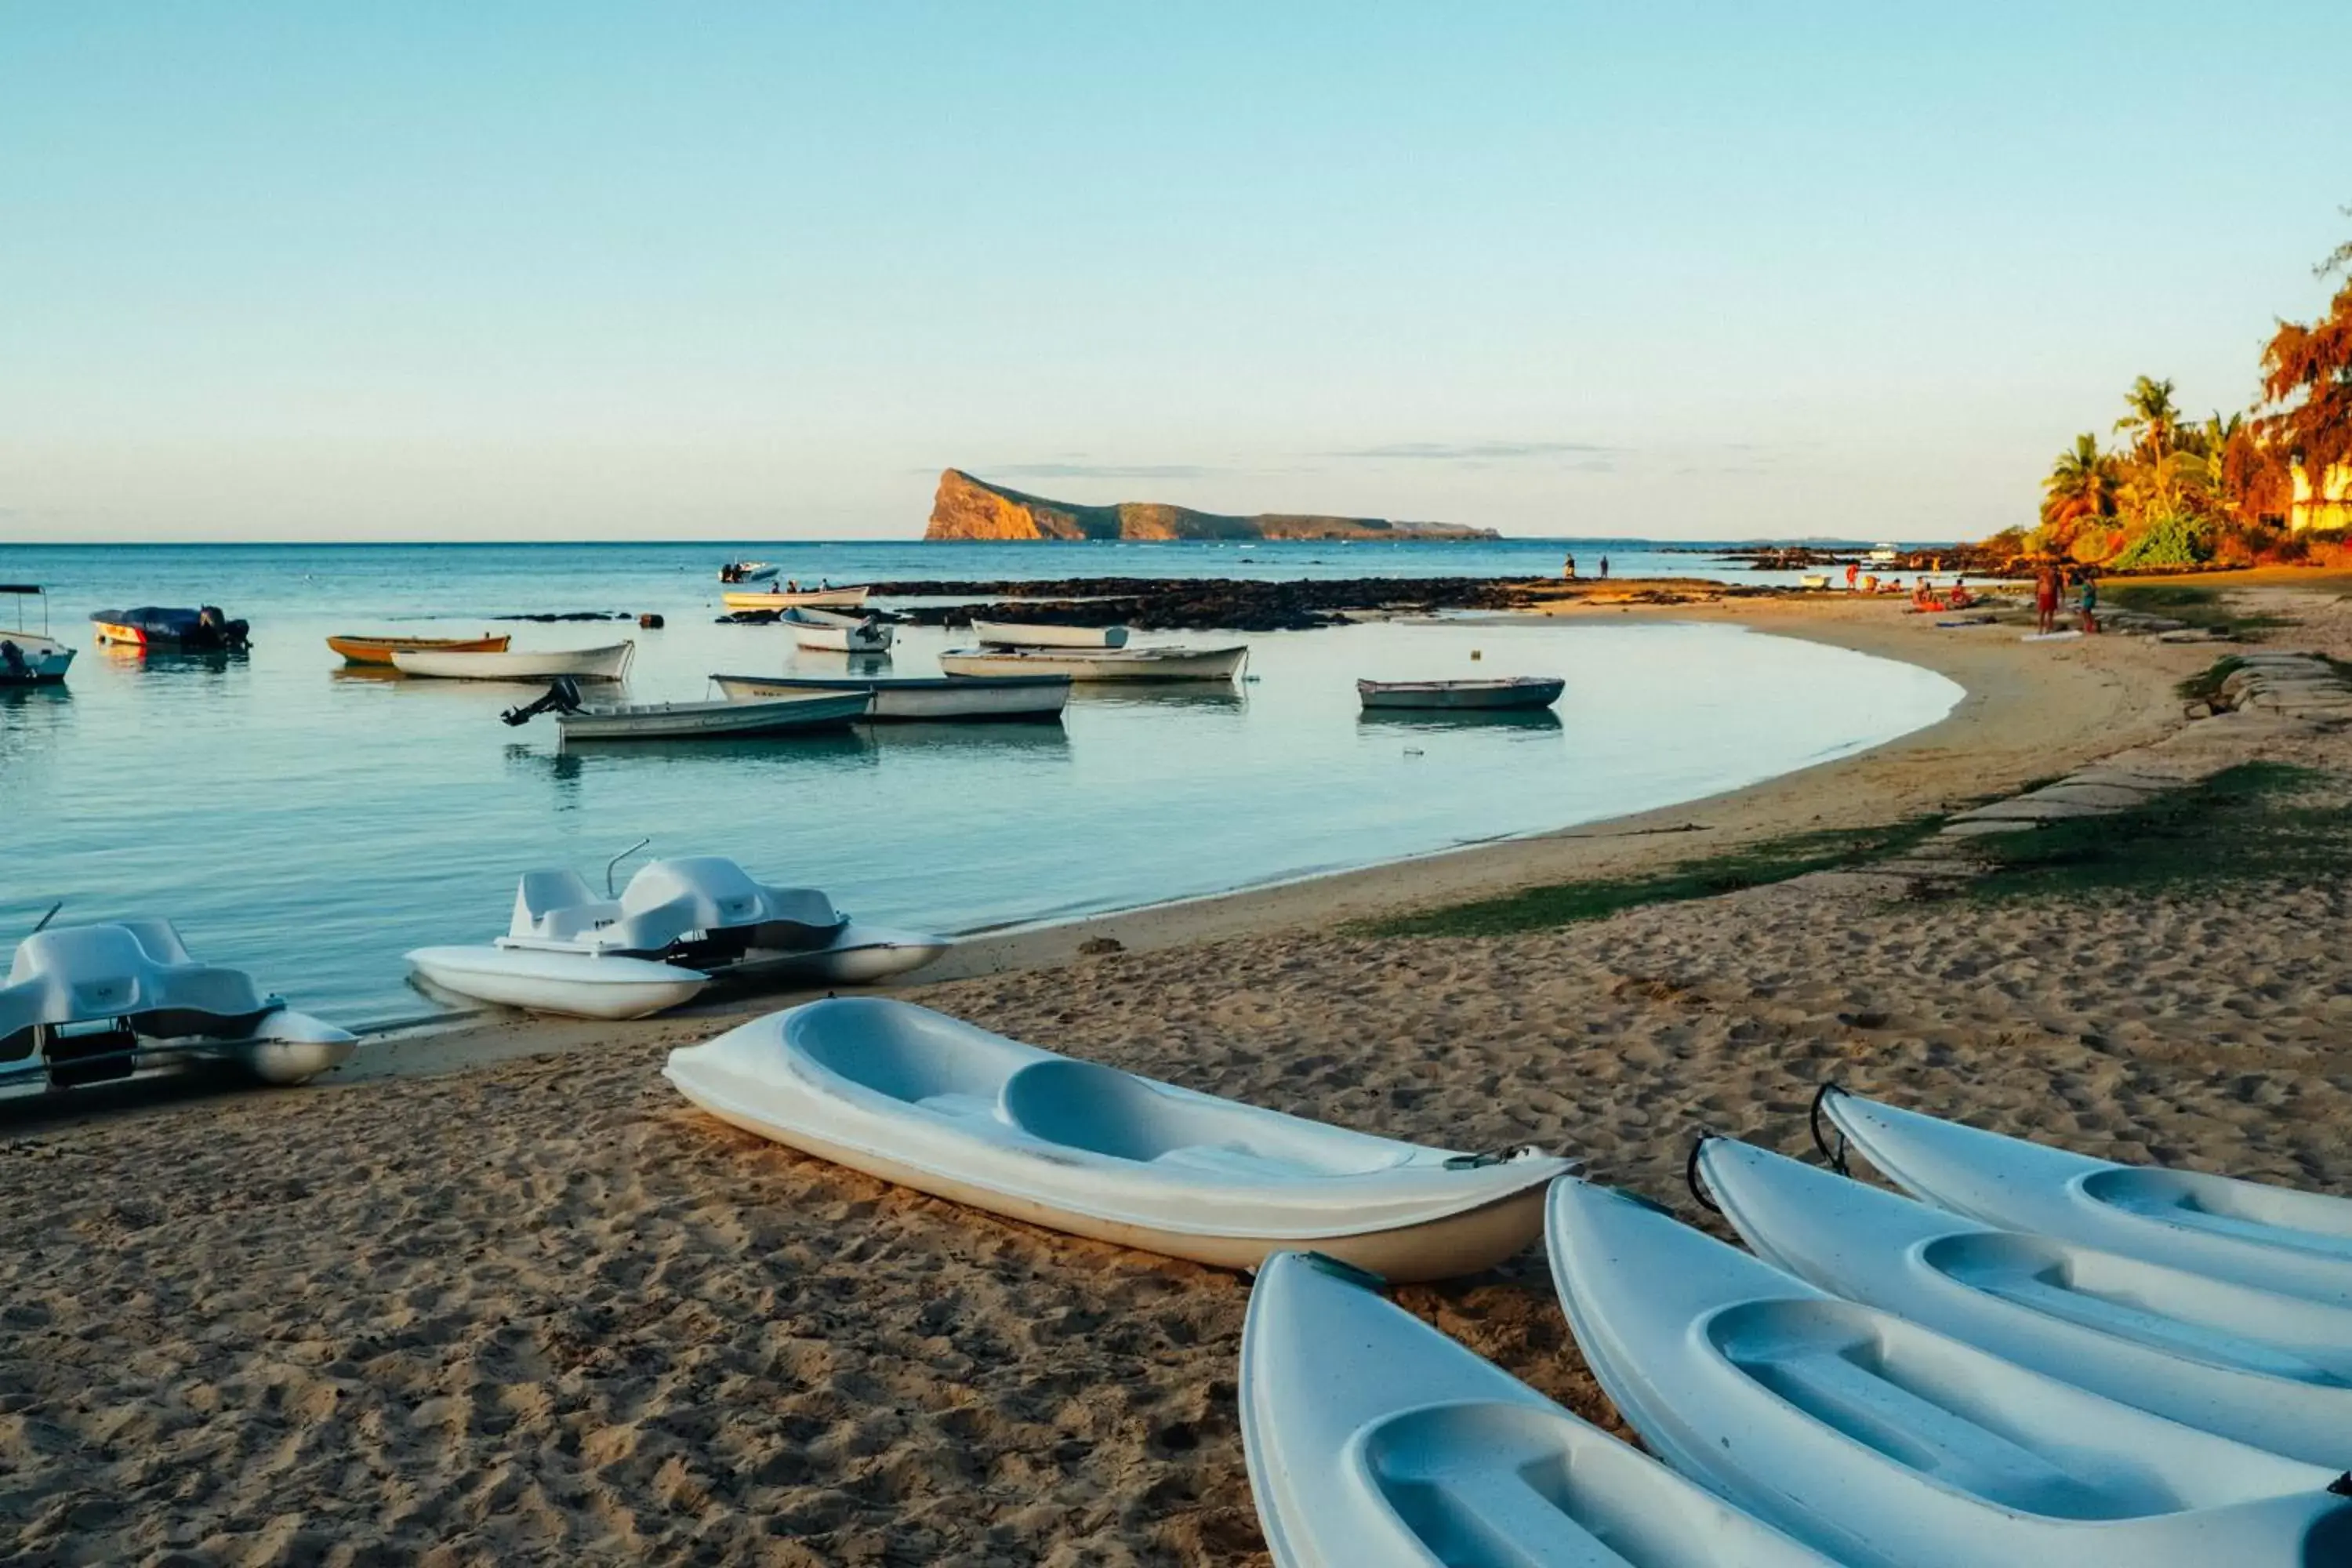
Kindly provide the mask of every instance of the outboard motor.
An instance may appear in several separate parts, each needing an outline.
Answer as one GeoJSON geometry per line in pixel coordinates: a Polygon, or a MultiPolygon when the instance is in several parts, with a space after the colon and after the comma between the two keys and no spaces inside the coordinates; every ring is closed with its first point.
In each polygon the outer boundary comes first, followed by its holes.
{"type": "Polygon", "coordinates": [[[531,703],[505,710],[500,716],[503,722],[509,726],[520,726],[541,712],[572,713],[580,711],[583,705],[580,692],[574,679],[569,676],[558,676],[551,681],[546,693],[531,703]]]}
{"type": "Polygon", "coordinates": [[[225,649],[242,649],[248,645],[248,622],[242,619],[229,620],[217,605],[204,605],[199,607],[197,623],[204,640],[225,649]]]}

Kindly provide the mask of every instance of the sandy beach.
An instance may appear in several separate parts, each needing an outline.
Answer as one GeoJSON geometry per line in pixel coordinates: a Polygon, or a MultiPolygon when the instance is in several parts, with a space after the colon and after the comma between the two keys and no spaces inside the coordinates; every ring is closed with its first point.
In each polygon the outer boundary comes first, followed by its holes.
{"type": "MultiPolygon", "coordinates": [[[[1128,1564],[1265,1563],[1236,1432],[1234,1386],[1244,1278],[1055,1235],[888,1186],[727,1129],[688,1109],[656,1074],[665,1052],[777,1004],[626,1025],[495,1020],[373,1042],[339,1080],[299,1091],[150,1095],[8,1111],[0,1127],[0,1548],[30,1562],[159,1563],[635,1562],[1128,1564]]],[[[1681,1180],[1690,1136],[1704,1127],[1801,1152],[1808,1098],[1825,1077],[1921,1109],[2120,1159],[2160,1161],[2332,1191],[2352,1190],[2352,977],[2337,889],[2248,881],[2078,898],[1908,899],[1891,878],[1832,873],[1511,937],[1368,937],[1347,922],[1544,884],[1652,868],[1787,834],[1942,814],[2121,753],[2191,777],[2252,760],[2302,767],[2315,800],[2352,802],[2352,733],[2248,711],[2189,721],[2175,687],[2228,648],[2116,637],[2026,646],[2010,626],[1941,629],[1890,603],[1795,596],[1662,607],[1562,606],[1558,614],[1719,618],[1928,666],[1969,690],[1948,719],[1876,751],[1643,816],[1227,897],[973,940],[907,996],[1008,1034],[1213,1092],[1398,1137],[1475,1148],[1538,1142],[1697,1219],[1681,1180]]],[[[1532,1250],[1492,1275],[1398,1292],[1410,1309],[1573,1409],[1612,1426],[1532,1250]]],[[[2293,583],[2243,590],[2284,617],[2270,645],[2352,657],[2352,614],[2293,583]]]]}

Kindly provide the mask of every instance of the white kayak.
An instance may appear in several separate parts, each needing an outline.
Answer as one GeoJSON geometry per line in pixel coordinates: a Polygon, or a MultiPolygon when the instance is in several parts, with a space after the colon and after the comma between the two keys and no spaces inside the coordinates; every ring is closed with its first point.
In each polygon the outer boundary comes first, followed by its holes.
{"type": "Polygon", "coordinates": [[[2257,1288],[2352,1307],[2352,1200],[2206,1173],[2116,1163],[1896,1109],[1829,1087],[1821,1095],[1820,1110],[1875,1170],[1922,1201],[2006,1228],[2036,1232],[2257,1288]]]}
{"type": "Polygon", "coordinates": [[[1833,1568],[1831,1563],[1571,1414],[1377,1294],[1375,1279],[1318,1255],[1284,1251],[1267,1259],[1251,1291],[1241,1352],[1239,1391],[1243,1440],[1258,1517],[1276,1568],[1505,1568],[1615,1564],[1658,1568],[1833,1568]]]}
{"type": "Polygon", "coordinates": [[[2345,1562],[2352,1552],[2352,1499],[2336,1491],[2342,1469],[2301,1462],[2167,1420],[2015,1364],[1888,1312],[1832,1297],[1627,1194],[1572,1180],[1554,1186],[1546,1231],[1554,1279],[1576,1339],[1601,1385],[1652,1451],[1679,1471],[1842,1562],[1875,1568],[1990,1568],[2044,1563],[2072,1568],[2257,1568],[2345,1562]]]}
{"type": "Polygon", "coordinates": [[[421,948],[404,954],[409,966],[431,986],[454,994],[531,1011],[615,1020],[643,1017],[689,1002],[712,982],[708,973],[648,959],[613,953],[540,951],[487,944],[421,948]]]}
{"type": "Polygon", "coordinates": [[[1541,1226],[1541,1186],[1572,1163],[1524,1150],[1507,1156],[1475,1155],[1379,1138],[1178,1088],[1024,1044],[918,1005],[875,997],[817,1001],[758,1019],[707,1043],[672,1051],[664,1072],[687,1099],[735,1126],[893,1182],[1055,1229],[1223,1267],[1253,1268],[1276,1249],[1311,1247],[1398,1279],[1436,1279],[1486,1268],[1523,1248],[1541,1226]]]}
{"type": "Polygon", "coordinates": [[[1758,1256],[1831,1293],[1885,1310],[2060,1379],[2192,1426],[2314,1463],[2340,1465],[2352,1451],[2352,1309],[2252,1289],[2040,1236],[1998,1229],[1730,1139],[1706,1138],[1695,1153],[1692,1171],[1758,1256]]]}
{"type": "Polygon", "coordinates": [[[401,649],[391,652],[391,663],[404,675],[430,678],[507,681],[541,680],[565,675],[575,679],[618,680],[624,678],[633,657],[634,642],[625,641],[618,644],[569,650],[461,651],[444,649],[401,649]]]}

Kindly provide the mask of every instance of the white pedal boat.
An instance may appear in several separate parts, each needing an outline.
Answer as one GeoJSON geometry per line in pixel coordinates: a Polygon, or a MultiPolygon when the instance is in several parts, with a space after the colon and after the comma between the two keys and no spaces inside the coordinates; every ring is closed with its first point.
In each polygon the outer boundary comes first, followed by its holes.
{"type": "Polygon", "coordinates": [[[989,648],[948,650],[938,656],[940,668],[950,677],[994,677],[1030,674],[1063,675],[1080,682],[1207,680],[1232,681],[1247,661],[1246,644],[1211,648],[1179,647],[1099,648],[989,648]]]}
{"type": "Polygon", "coordinates": [[[508,934],[487,945],[419,948],[405,957],[428,985],[455,994],[537,1011],[614,1019],[644,1016],[689,1001],[712,983],[855,984],[873,983],[935,961],[950,943],[937,935],[860,925],[837,910],[821,890],[760,884],[733,861],[720,857],[682,857],[651,861],[637,871],[617,898],[599,899],[577,874],[567,869],[531,871],[520,879],[508,934]]]}
{"type": "Polygon", "coordinates": [[[1241,1351],[1239,1385],[1242,1433],[1255,1507],[1276,1568],[1535,1568],[1539,1564],[1669,1568],[1834,1568],[1832,1563],[1553,1403],[1379,1295],[1373,1279],[1318,1255],[1284,1251],[1267,1259],[1251,1290],[1241,1351]]]}
{"type": "Polygon", "coordinates": [[[2352,1200],[2200,1173],[2119,1163],[1979,1130],[1875,1102],[1830,1086],[1822,1089],[1818,1108],[1872,1167],[1924,1202],[2005,1228],[2030,1231],[2255,1287],[2352,1307],[2352,1200]]]}
{"type": "Polygon", "coordinates": [[[974,618],[970,626],[975,640],[983,647],[1066,647],[1118,649],[1126,647],[1130,630],[1122,625],[1096,627],[1006,623],[974,618]]]}
{"type": "Polygon", "coordinates": [[[618,680],[624,679],[634,654],[633,640],[613,645],[570,650],[478,651],[403,649],[392,651],[391,663],[404,675],[426,678],[505,681],[543,680],[565,675],[575,679],[618,680]]]}
{"type": "Polygon", "coordinates": [[[1651,1450],[1677,1470],[1843,1563],[1881,1568],[1997,1568],[2044,1563],[2076,1568],[2263,1568],[2352,1561],[2352,1505],[2340,1468],[2305,1464],[2167,1420],[2015,1364],[1885,1311],[1834,1298],[1627,1194],[1572,1180],[1553,1188],[1546,1230],[1553,1278],[1580,1347],[1603,1389],[1651,1450]]]}
{"type": "Polygon", "coordinates": [[[0,1084],[45,1080],[53,1089],[123,1079],[148,1068],[196,1059],[226,1062],[242,1068],[265,1083],[300,1084],[345,1062],[355,1048],[356,1036],[317,1018],[288,1008],[282,997],[261,993],[245,972],[196,962],[167,920],[143,919],[40,931],[17,946],[0,999],[0,1084]]]}
{"type": "Polygon", "coordinates": [[[1769,1262],[1831,1293],[1887,1310],[2062,1380],[2189,1425],[2315,1464],[2341,1464],[2352,1450],[2352,1309],[2252,1289],[2043,1237],[1992,1227],[1733,1140],[1706,1138],[1694,1154],[1693,1171],[1752,1250],[1769,1262]]]}
{"type": "Polygon", "coordinates": [[[797,646],[806,650],[853,653],[886,653],[893,644],[893,627],[875,616],[847,616],[818,608],[796,606],[785,609],[777,619],[791,629],[797,646]]]}
{"type": "Polygon", "coordinates": [[[1202,1094],[1045,1050],[911,1004],[878,998],[839,998],[793,1007],[670,1055],[665,1074],[688,1100],[729,1123],[865,1173],[1049,1228],[1226,1268],[1253,1268],[1273,1251],[1309,1247],[1397,1279],[1426,1279],[1479,1271],[1520,1251],[1540,1228],[1542,1184],[1572,1164],[1528,1151],[1494,1158],[1391,1141],[1202,1094]]]}

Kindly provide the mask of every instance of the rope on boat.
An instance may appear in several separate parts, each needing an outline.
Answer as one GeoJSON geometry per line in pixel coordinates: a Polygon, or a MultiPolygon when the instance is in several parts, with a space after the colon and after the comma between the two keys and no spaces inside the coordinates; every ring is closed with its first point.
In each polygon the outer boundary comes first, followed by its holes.
{"type": "Polygon", "coordinates": [[[1834,1078],[1824,1081],[1815,1094],[1808,1112],[1809,1127],[1815,1144],[1832,1170],[1842,1175],[1851,1176],[1848,1157],[1848,1142],[1843,1131],[1838,1131],[1834,1148],[1822,1131],[1822,1110],[1828,1095],[1833,1092],[1845,1092],[1834,1078]]]}
{"type": "Polygon", "coordinates": [[[1693,1142],[1685,1164],[1685,1184],[1695,1201],[1710,1212],[1722,1215],[1722,1208],[1706,1192],[1698,1178],[1698,1165],[1700,1155],[1706,1142],[1717,1135],[1703,1128],[1693,1142]]]}

